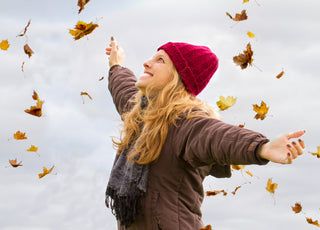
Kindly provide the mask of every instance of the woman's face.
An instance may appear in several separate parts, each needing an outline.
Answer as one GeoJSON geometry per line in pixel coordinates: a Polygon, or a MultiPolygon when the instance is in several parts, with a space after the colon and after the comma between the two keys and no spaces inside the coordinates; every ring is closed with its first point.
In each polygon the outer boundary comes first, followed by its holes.
{"type": "Polygon", "coordinates": [[[170,58],[167,53],[163,50],[159,50],[151,59],[147,61],[143,64],[145,69],[143,74],[140,78],[136,85],[141,91],[145,93],[147,88],[152,89],[151,94],[155,93],[157,93],[152,91],[159,91],[164,88],[165,85],[170,82],[173,77],[174,67],[174,66],[170,58]]]}

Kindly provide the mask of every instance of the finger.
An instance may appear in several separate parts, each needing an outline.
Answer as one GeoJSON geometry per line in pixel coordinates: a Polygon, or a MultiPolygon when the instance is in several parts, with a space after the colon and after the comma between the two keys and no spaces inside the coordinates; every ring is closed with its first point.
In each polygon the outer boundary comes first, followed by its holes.
{"type": "Polygon", "coordinates": [[[303,139],[302,141],[302,139],[298,139],[299,143],[304,150],[305,146],[303,139]]]}
{"type": "Polygon", "coordinates": [[[294,141],[293,140],[292,144],[296,149],[298,153],[298,155],[299,155],[303,154],[303,150],[302,146],[294,141]]]}
{"type": "Polygon", "coordinates": [[[293,145],[287,144],[287,146],[290,152],[293,159],[297,158],[298,154],[298,153],[297,149],[292,146],[293,145]]]}
{"type": "Polygon", "coordinates": [[[293,163],[292,162],[292,155],[289,153],[287,153],[286,163],[289,164],[293,163]]]}
{"type": "Polygon", "coordinates": [[[288,139],[301,137],[305,132],[305,130],[300,130],[302,131],[291,132],[293,133],[287,134],[287,137],[288,139]]]}

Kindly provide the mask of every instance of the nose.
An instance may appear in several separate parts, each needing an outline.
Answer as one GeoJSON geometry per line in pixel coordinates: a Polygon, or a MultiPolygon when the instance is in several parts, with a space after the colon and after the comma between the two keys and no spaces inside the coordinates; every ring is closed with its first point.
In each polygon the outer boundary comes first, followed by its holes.
{"type": "Polygon", "coordinates": [[[143,66],[146,68],[151,68],[151,60],[148,60],[144,62],[143,66]]]}

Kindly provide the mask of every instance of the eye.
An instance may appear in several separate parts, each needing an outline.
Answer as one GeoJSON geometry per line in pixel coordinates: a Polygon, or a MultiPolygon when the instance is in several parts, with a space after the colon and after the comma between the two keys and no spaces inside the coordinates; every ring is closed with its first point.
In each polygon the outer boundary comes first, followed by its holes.
{"type": "Polygon", "coordinates": [[[164,63],[164,59],[160,57],[159,56],[158,61],[164,63]]]}

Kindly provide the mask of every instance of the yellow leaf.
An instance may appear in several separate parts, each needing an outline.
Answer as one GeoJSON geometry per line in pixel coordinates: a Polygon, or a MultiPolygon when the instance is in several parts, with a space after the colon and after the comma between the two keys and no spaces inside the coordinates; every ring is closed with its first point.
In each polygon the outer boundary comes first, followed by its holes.
{"type": "Polygon", "coordinates": [[[23,110],[25,111],[25,112],[35,116],[41,117],[42,115],[42,105],[44,102],[39,99],[38,95],[34,90],[32,98],[37,101],[36,105],[35,106],[31,106],[30,109],[23,110]]]}
{"type": "Polygon", "coordinates": [[[275,193],[275,189],[276,189],[278,185],[276,183],[272,183],[272,179],[270,179],[272,178],[268,179],[267,186],[266,185],[266,190],[270,192],[271,193],[275,193]]]}
{"type": "Polygon", "coordinates": [[[228,97],[226,98],[222,96],[219,97],[220,100],[216,102],[217,106],[219,107],[221,111],[225,110],[232,106],[236,103],[236,99],[238,99],[230,96],[226,96],[228,97]]]}
{"type": "Polygon", "coordinates": [[[78,21],[74,28],[76,30],[71,30],[70,28],[69,32],[74,38],[74,40],[77,40],[85,36],[86,35],[90,34],[98,25],[97,24],[93,24],[92,22],[88,24],[82,21],[78,21]]]}
{"type": "Polygon", "coordinates": [[[313,155],[318,157],[316,158],[320,158],[320,146],[317,147],[317,152],[315,153],[309,152],[313,155]]]}
{"type": "Polygon", "coordinates": [[[260,106],[256,105],[258,104],[253,105],[253,109],[256,113],[257,111],[257,113],[254,118],[257,119],[265,120],[263,119],[265,118],[267,113],[268,113],[269,107],[266,106],[265,102],[262,101],[260,106]]]}
{"type": "Polygon", "coordinates": [[[247,32],[247,34],[250,38],[254,38],[255,36],[256,35],[251,32],[247,32]]]}
{"type": "Polygon", "coordinates": [[[26,151],[37,152],[38,148],[39,147],[35,147],[34,145],[30,145],[32,146],[26,151]]]}
{"type": "Polygon", "coordinates": [[[78,5],[80,8],[78,13],[79,15],[84,8],[84,6],[91,0],[78,0],[78,5]]]}
{"type": "Polygon", "coordinates": [[[54,166],[54,164],[49,170],[45,167],[43,167],[43,173],[39,173],[38,176],[39,174],[39,179],[40,179],[50,173],[51,173],[52,169],[53,171],[54,166]]]}
{"type": "Polygon", "coordinates": [[[18,140],[21,140],[26,139],[28,138],[24,135],[26,134],[19,131],[18,131],[14,134],[14,138],[18,140]]]}
{"type": "Polygon", "coordinates": [[[5,50],[7,50],[9,48],[10,44],[9,45],[8,40],[2,40],[0,44],[0,49],[5,50]]]}
{"type": "Polygon", "coordinates": [[[245,3],[249,2],[249,0],[243,0],[243,3],[245,3]]]}

